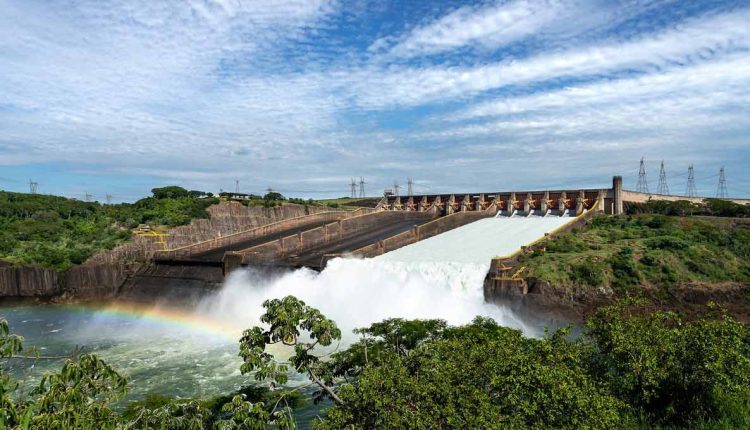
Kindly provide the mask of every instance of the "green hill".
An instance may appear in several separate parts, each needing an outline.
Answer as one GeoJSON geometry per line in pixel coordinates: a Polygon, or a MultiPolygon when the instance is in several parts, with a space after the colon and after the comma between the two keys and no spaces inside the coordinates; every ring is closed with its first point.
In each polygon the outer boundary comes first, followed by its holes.
{"type": "Polygon", "coordinates": [[[62,270],[83,262],[96,252],[112,248],[130,238],[132,229],[140,224],[174,226],[186,224],[195,218],[208,218],[206,208],[219,200],[200,191],[188,191],[179,187],[163,187],[152,190],[153,196],[130,203],[104,205],[97,202],[86,202],[56,196],[18,193],[0,191],[0,259],[19,265],[27,265],[62,270]]]}

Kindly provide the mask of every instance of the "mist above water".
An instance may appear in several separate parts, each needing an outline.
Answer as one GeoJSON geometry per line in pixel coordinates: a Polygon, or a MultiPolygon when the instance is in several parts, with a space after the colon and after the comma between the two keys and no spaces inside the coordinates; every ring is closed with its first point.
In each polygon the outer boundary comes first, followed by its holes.
{"type": "Polygon", "coordinates": [[[262,304],[264,300],[293,295],[319,310],[338,323],[346,339],[354,328],[363,327],[387,318],[398,317],[412,319],[441,318],[452,324],[466,324],[478,315],[491,317],[503,325],[521,329],[528,335],[537,335],[541,330],[523,323],[509,308],[484,302],[482,285],[489,266],[479,264],[457,263],[414,262],[410,263],[386,261],[382,259],[333,259],[321,273],[305,269],[282,273],[270,274],[254,269],[238,270],[231,274],[220,291],[200,304],[197,311],[207,316],[245,327],[259,324],[259,317],[263,312],[262,304]]]}

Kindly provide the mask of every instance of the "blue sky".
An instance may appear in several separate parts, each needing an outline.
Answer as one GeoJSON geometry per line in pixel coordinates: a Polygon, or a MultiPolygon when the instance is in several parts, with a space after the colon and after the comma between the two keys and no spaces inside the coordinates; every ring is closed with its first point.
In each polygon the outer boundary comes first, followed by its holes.
{"type": "Polygon", "coordinates": [[[350,178],[364,176],[371,196],[396,181],[415,180],[415,192],[606,186],[614,174],[624,175],[626,186],[635,187],[640,157],[646,157],[649,186],[656,191],[659,162],[664,159],[672,192],[685,192],[687,165],[694,163],[699,192],[711,196],[716,193],[719,167],[726,166],[729,193],[750,198],[750,5],[747,1],[676,1],[552,0],[483,2],[287,0],[245,2],[237,0],[145,1],[70,1],[0,0],[0,189],[25,191],[30,178],[40,183],[38,191],[81,198],[86,191],[98,199],[134,200],[155,186],[170,184],[211,191],[232,190],[237,178],[244,192],[260,192],[269,186],[291,196],[328,197],[347,195],[350,178]]]}

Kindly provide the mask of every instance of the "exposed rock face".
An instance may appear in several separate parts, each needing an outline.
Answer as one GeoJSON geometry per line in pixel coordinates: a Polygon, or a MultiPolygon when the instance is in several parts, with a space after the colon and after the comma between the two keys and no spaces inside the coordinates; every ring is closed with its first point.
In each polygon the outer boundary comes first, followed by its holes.
{"type": "Polygon", "coordinates": [[[116,296],[119,287],[134,268],[133,265],[119,264],[102,264],[100,265],[84,265],[75,267],[65,272],[58,272],[47,269],[31,267],[0,267],[0,297],[35,297],[39,298],[72,297],[83,299],[106,299],[116,296]]]}
{"type": "MultiPolygon", "coordinates": [[[[554,287],[547,282],[533,277],[521,279],[497,279],[489,276],[485,279],[484,288],[485,300],[489,302],[508,303],[541,312],[553,312],[564,316],[569,319],[581,320],[600,306],[614,303],[618,299],[625,296],[625,292],[618,292],[607,286],[594,287],[588,286],[576,286],[565,288],[554,287]]],[[[643,309],[668,309],[678,311],[689,317],[706,313],[708,302],[713,302],[727,309],[729,313],[744,322],[750,322],[750,286],[734,282],[723,283],[693,283],[664,288],[657,288],[650,286],[640,286],[638,292],[650,302],[643,309]]]]}
{"type": "Polygon", "coordinates": [[[60,282],[60,274],[54,271],[40,268],[26,267],[7,267],[0,267],[0,294],[4,297],[50,297],[61,293],[60,282]]]}

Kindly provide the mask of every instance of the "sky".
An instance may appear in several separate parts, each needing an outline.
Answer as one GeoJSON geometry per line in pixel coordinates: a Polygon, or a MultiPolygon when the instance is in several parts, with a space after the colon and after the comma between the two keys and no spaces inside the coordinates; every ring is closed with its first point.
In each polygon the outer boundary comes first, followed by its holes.
{"type": "Polygon", "coordinates": [[[645,160],[649,190],[656,191],[662,159],[671,193],[685,194],[688,166],[693,163],[699,194],[715,196],[720,168],[724,165],[729,195],[750,198],[750,5],[749,1],[569,0],[500,1],[344,0],[158,0],[0,0],[0,189],[28,192],[30,179],[39,183],[38,192],[81,198],[87,193],[102,202],[109,193],[114,201],[131,201],[148,194],[152,187],[174,184],[205,191],[234,190],[238,180],[241,191],[261,193],[269,187],[288,196],[315,198],[348,196],[350,180],[364,177],[367,195],[379,195],[396,181],[405,191],[408,178],[413,178],[415,193],[594,187],[609,187],[613,175],[623,175],[626,188],[635,189],[641,157],[645,160]]]}

